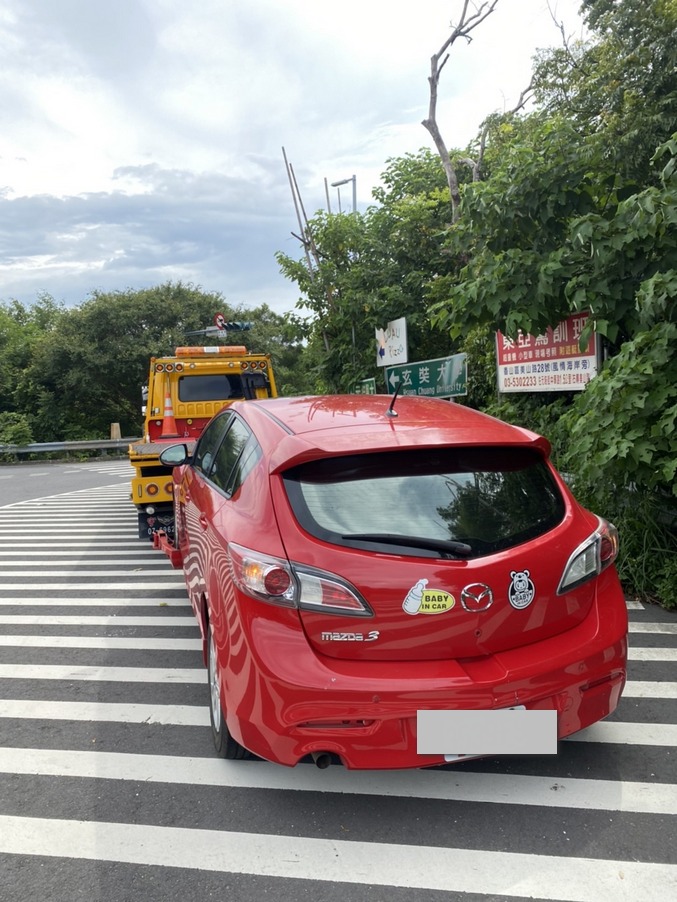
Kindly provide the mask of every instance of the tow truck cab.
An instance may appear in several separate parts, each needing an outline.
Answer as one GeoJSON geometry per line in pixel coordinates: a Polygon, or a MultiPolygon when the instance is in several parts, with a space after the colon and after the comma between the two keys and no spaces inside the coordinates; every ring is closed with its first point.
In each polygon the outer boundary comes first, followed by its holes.
{"type": "Polygon", "coordinates": [[[276,397],[277,393],[270,355],[249,354],[245,346],[201,346],[177,347],[174,356],[151,358],[148,385],[144,390],[145,412],[143,439],[129,445],[129,460],[135,472],[131,484],[131,499],[137,509],[139,537],[152,539],[154,533],[162,529],[171,539],[174,531],[174,524],[171,468],[165,467],[159,459],[160,452],[169,445],[180,441],[186,444],[191,452],[204,427],[219,410],[237,400],[276,397]]]}

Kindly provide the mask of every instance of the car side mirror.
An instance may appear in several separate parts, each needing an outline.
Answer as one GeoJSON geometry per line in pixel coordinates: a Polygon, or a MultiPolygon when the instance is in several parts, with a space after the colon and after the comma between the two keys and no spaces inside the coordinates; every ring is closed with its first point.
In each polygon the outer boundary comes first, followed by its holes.
{"type": "Polygon", "coordinates": [[[166,466],[173,467],[185,464],[190,458],[187,446],[184,444],[176,444],[166,448],[160,453],[159,458],[162,464],[166,466]]]}

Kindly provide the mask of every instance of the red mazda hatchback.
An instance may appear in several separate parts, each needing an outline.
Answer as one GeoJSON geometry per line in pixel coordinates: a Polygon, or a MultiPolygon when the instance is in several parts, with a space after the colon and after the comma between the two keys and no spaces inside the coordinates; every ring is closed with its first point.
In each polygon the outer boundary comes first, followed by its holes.
{"type": "Polygon", "coordinates": [[[615,527],[581,507],[550,463],[548,440],[449,401],[422,398],[357,395],[269,399],[234,403],[210,421],[191,456],[183,444],[163,451],[163,462],[174,466],[176,533],[173,564],[183,566],[190,599],[202,632],[215,745],[224,758],[242,758],[249,753],[290,766],[311,755],[320,766],[339,759],[348,768],[399,768],[428,766],[482,754],[556,752],[557,741],[605,717],[616,708],[626,677],[627,612],[614,565],[618,547],[615,527]]]}

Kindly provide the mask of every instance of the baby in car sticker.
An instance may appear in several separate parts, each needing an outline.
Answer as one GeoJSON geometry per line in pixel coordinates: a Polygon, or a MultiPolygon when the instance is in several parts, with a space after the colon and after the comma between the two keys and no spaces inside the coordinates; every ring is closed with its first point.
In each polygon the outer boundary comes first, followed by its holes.
{"type": "Polygon", "coordinates": [[[428,579],[419,579],[415,585],[408,592],[403,603],[403,608],[405,612],[412,615],[421,614],[439,614],[451,610],[455,604],[455,597],[442,589],[427,588],[428,579]]]}
{"type": "MultiPolygon", "coordinates": [[[[429,579],[421,578],[409,590],[402,604],[403,610],[409,615],[445,613],[452,610],[456,603],[455,597],[444,589],[428,587],[429,579]]],[[[536,590],[528,569],[518,571],[510,571],[510,583],[508,589],[508,599],[513,608],[520,610],[529,606],[535,598],[536,590]]],[[[466,602],[462,605],[466,610],[478,612],[487,610],[493,601],[493,594],[491,589],[483,583],[474,583],[463,588],[462,597],[465,593],[476,602],[471,606],[466,602]],[[481,595],[477,594],[481,588],[481,595]]]]}

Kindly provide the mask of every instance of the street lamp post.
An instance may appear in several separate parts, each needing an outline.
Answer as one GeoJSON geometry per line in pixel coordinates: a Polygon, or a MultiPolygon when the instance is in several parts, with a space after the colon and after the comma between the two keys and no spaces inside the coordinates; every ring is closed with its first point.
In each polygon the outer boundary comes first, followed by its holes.
{"type": "Polygon", "coordinates": [[[342,186],[352,182],[352,212],[356,213],[356,176],[354,175],[351,177],[331,183],[331,186],[337,188],[339,207],[339,212],[341,212],[340,192],[338,189],[342,186]]]}

